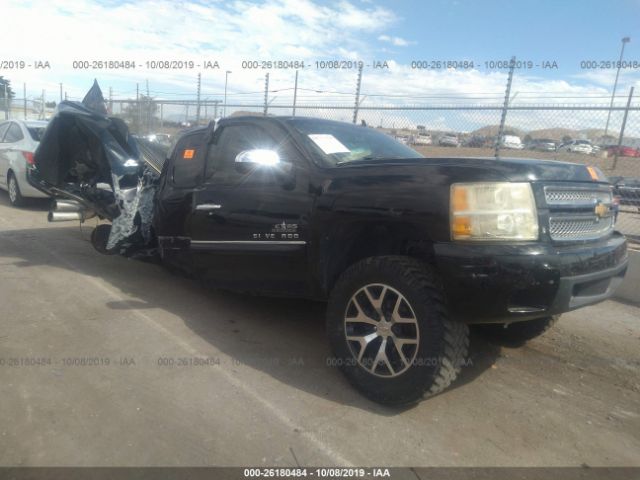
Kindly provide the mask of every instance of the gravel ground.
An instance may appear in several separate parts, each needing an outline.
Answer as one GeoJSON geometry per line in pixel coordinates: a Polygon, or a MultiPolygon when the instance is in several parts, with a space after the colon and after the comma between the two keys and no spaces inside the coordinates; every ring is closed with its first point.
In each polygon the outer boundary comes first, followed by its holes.
{"type": "Polygon", "coordinates": [[[324,304],[310,302],[257,298],[204,289],[189,279],[173,276],[157,265],[97,254],[88,242],[90,229],[79,230],[77,225],[46,224],[44,208],[10,209],[5,193],[0,195],[0,465],[105,465],[214,465],[237,466],[251,465],[516,466],[640,466],[640,317],[638,308],[610,301],[565,315],[554,329],[520,349],[499,348],[473,335],[470,365],[451,389],[410,409],[381,408],[360,396],[326,360],[329,353],[323,327],[324,304]]]}

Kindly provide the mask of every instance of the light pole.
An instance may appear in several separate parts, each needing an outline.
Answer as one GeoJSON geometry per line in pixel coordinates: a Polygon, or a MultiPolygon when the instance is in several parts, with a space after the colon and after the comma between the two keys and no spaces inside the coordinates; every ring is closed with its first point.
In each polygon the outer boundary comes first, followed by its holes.
{"type": "Polygon", "coordinates": [[[224,118],[226,115],[227,95],[227,94],[228,75],[233,72],[227,70],[225,74],[225,78],[224,97],[224,102],[223,113],[222,117],[224,118]]]}
{"type": "Polygon", "coordinates": [[[605,128],[604,136],[606,137],[608,133],[608,129],[610,120],[611,110],[613,106],[619,75],[622,63],[623,56],[625,47],[625,44],[630,42],[630,37],[623,37],[621,41],[622,43],[621,51],[615,78],[613,90],[610,104],[610,108],[608,112],[607,120],[605,128]]]}

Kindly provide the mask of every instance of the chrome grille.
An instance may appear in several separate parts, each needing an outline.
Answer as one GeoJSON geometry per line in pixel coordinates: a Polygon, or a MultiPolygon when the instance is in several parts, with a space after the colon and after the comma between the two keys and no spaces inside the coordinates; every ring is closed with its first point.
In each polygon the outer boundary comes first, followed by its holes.
{"type": "Polygon", "coordinates": [[[548,205],[562,205],[578,203],[579,204],[596,204],[598,201],[606,204],[610,204],[612,200],[612,195],[610,191],[606,190],[597,190],[577,188],[571,189],[552,187],[547,187],[545,190],[545,197],[548,205]]]}
{"type": "Polygon", "coordinates": [[[613,227],[613,216],[600,219],[594,215],[593,217],[580,218],[574,217],[550,217],[549,228],[550,234],[553,240],[565,241],[576,240],[587,240],[599,238],[610,232],[613,227]]]}
{"type": "Polygon", "coordinates": [[[559,185],[544,186],[545,199],[549,210],[549,233],[553,241],[576,241],[595,240],[608,234],[614,229],[614,216],[611,210],[613,201],[611,189],[604,185],[596,185],[590,186],[565,184],[559,185]],[[604,210],[599,216],[596,210],[604,210]]]}

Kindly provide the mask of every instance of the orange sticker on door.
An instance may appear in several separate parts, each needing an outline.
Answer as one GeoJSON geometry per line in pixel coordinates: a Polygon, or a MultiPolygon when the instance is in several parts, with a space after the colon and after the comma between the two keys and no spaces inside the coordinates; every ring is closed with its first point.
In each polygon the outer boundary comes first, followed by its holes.
{"type": "Polygon", "coordinates": [[[191,149],[185,149],[183,155],[183,159],[193,159],[195,154],[195,150],[191,149]]]}

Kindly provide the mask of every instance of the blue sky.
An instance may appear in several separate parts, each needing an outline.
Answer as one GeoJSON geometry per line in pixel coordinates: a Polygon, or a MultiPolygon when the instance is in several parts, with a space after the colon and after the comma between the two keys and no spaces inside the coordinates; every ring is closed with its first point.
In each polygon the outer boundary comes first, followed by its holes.
{"type": "Polygon", "coordinates": [[[624,35],[636,40],[626,47],[626,58],[640,59],[640,3],[636,0],[585,0],[581,1],[519,0],[450,0],[420,1],[398,0],[378,2],[395,12],[403,19],[390,29],[389,33],[417,42],[409,47],[395,49],[398,59],[406,61],[418,53],[455,58],[509,58],[512,54],[524,58],[557,60],[561,68],[560,73],[579,73],[579,59],[618,59],[620,40],[624,35]]]}
{"type": "MultiPolygon", "coordinates": [[[[25,81],[29,97],[39,96],[44,88],[48,98],[57,99],[60,81],[71,98],[80,98],[96,76],[106,92],[110,86],[120,99],[135,95],[136,82],[143,90],[148,79],[152,95],[162,98],[182,98],[195,95],[195,79],[200,69],[177,71],[155,71],[140,67],[133,71],[87,71],[72,69],[73,60],[132,59],[137,61],[170,59],[219,60],[220,70],[202,71],[203,93],[210,98],[221,98],[226,70],[234,72],[229,77],[229,97],[239,101],[260,102],[266,70],[241,69],[241,59],[293,59],[308,62],[323,59],[389,60],[390,70],[364,70],[363,92],[369,95],[367,102],[424,103],[433,100],[427,97],[465,96],[473,103],[486,92],[495,92],[495,99],[504,91],[505,71],[488,71],[482,63],[489,60],[508,60],[511,55],[536,62],[557,61],[558,70],[535,69],[517,72],[513,87],[519,101],[552,94],[591,101],[609,95],[615,73],[613,69],[581,70],[580,60],[617,60],[622,35],[632,37],[624,58],[640,62],[640,0],[595,1],[469,0],[335,0],[265,0],[199,1],[143,0],[136,2],[85,0],[59,0],[53,3],[39,0],[8,0],[2,9],[12,21],[3,24],[3,34],[10,38],[22,38],[19,42],[0,42],[0,59],[50,60],[51,71],[3,70],[0,74],[10,78],[19,91],[25,81]],[[476,61],[476,69],[463,71],[419,71],[410,69],[411,60],[465,60],[476,61]]],[[[299,76],[304,101],[351,102],[352,98],[342,94],[354,91],[356,72],[306,69],[299,76]]],[[[293,70],[276,70],[269,72],[276,102],[290,102],[293,70]]],[[[626,92],[631,85],[640,85],[640,69],[622,71],[619,92],[626,92]]]]}

